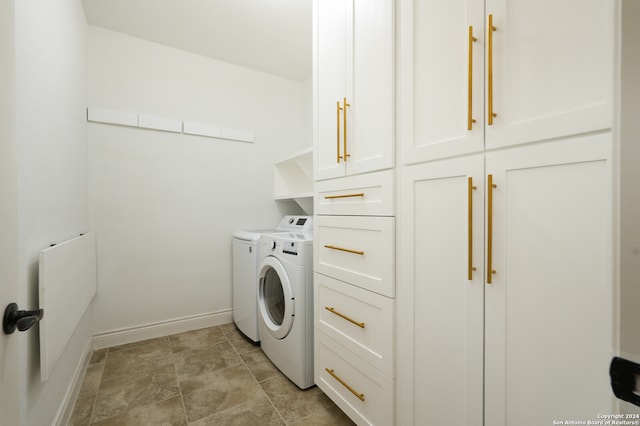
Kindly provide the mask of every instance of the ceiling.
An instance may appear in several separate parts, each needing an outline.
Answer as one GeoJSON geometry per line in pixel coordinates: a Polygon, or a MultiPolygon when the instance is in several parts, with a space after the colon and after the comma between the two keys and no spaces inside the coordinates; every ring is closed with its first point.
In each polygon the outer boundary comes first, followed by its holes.
{"type": "Polygon", "coordinates": [[[186,51],[288,78],[301,81],[311,75],[311,0],[82,0],[89,24],[186,51]]]}

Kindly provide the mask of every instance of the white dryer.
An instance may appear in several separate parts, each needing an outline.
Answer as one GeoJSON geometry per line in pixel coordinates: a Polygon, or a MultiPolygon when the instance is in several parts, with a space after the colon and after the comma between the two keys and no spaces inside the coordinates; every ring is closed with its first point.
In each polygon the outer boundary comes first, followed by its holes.
{"type": "Polygon", "coordinates": [[[311,218],[307,216],[284,216],[275,229],[261,230],[236,231],[233,235],[232,252],[232,318],[239,330],[254,342],[260,342],[258,322],[257,303],[258,272],[260,241],[262,235],[279,231],[311,231],[311,218]]]}
{"type": "Polygon", "coordinates": [[[302,389],[308,388],[314,384],[313,353],[313,286],[312,275],[313,257],[312,252],[313,240],[311,232],[286,232],[282,233],[263,235],[260,245],[260,261],[258,277],[258,312],[261,347],[267,357],[293,382],[302,389]]]}

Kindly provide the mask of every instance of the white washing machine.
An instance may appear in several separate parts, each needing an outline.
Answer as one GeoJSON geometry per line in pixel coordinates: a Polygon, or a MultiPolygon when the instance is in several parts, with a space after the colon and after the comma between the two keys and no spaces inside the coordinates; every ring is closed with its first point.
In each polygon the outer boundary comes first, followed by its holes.
{"type": "Polygon", "coordinates": [[[311,218],[307,216],[284,216],[275,229],[263,230],[236,231],[233,235],[232,252],[232,314],[233,320],[239,330],[254,342],[260,342],[257,308],[258,266],[260,260],[259,255],[259,245],[261,236],[268,233],[273,233],[278,231],[297,230],[310,231],[311,218]],[[295,225],[302,220],[309,223],[301,227],[295,225]]]}
{"type": "Polygon", "coordinates": [[[308,388],[314,384],[313,353],[313,290],[312,271],[313,261],[312,250],[313,240],[311,232],[286,232],[282,233],[263,235],[260,245],[260,261],[258,277],[258,311],[261,347],[266,356],[293,382],[302,389],[308,388]]]}

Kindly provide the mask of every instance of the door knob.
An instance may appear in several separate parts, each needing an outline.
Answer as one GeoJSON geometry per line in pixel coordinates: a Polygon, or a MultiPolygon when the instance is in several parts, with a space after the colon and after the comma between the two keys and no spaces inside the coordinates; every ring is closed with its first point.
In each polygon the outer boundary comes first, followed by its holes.
{"type": "Polygon", "coordinates": [[[10,303],[5,310],[3,320],[3,329],[6,334],[12,334],[17,327],[19,331],[25,331],[32,327],[37,322],[43,318],[43,309],[29,310],[19,310],[17,303],[10,303]]]}

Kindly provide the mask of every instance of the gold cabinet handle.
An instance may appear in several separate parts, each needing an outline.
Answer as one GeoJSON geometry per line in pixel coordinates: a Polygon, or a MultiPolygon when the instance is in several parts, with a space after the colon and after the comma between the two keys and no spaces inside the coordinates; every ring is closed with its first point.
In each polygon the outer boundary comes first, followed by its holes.
{"type": "Polygon", "coordinates": [[[488,125],[493,125],[493,118],[498,115],[493,111],[493,32],[498,29],[493,25],[493,15],[489,13],[488,18],[488,125]]]}
{"type": "Polygon", "coordinates": [[[349,197],[364,197],[365,194],[363,193],[355,193],[357,194],[353,194],[333,195],[323,197],[326,199],[351,198],[349,197]]]}
{"type": "Polygon", "coordinates": [[[339,101],[337,101],[337,163],[339,164],[341,159],[343,158],[340,154],[340,113],[342,110],[341,106],[339,101]]]}
{"type": "Polygon", "coordinates": [[[333,369],[325,368],[325,372],[326,371],[335,379],[354,395],[360,399],[361,401],[365,401],[365,396],[363,393],[359,393],[356,391],[342,379],[337,375],[335,374],[333,369]]]}
{"type": "Polygon", "coordinates": [[[468,280],[471,281],[473,280],[473,272],[476,268],[473,265],[473,190],[477,189],[477,187],[473,185],[473,178],[468,176],[468,280]]]}
{"type": "Polygon", "coordinates": [[[472,131],[472,126],[476,121],[472,115],[472,99],[473,77],[473,43],[478,40],[473,35],[473,26],[469,26],[468,29],[468,126],[467,130],[472,131]]]}
{"type": "Polygon", "coordinates": [[[348,154],[347,147],[347,107],[351,106],[351,105],[347,103],[347,99],[348,98],[344,97],[343,102],[343,141],[344,161],[346,162],[348,157],[350,157],[350,154],[348,154]]]}
{"type": "Polygon", "coordinates": [[[330,312],[354,324],[363,329],[365,328],[365,323],[356,321],[349,317],[337,311],[332,307],[326,307],[325,305],[325,309],[330,312]]]}
{"type": "Polygon", "coordinates": [[[364,252],[345,248],[338,247],[331,245],[324,245],[324,247],[329,249],[347,252],[350,253],[361,255],[364,255],[364,252]]]}
{"type": "Polygon", "coordinates": [[[497,187],[497,185],[493,184],[493,175],[489,173],[488,178],[488,205],[487,234],[487,283],[490,284],[492,283],[492,276],[497,272],[492,269],[492,261],[493,219],[493,189],[497,187]]]}

